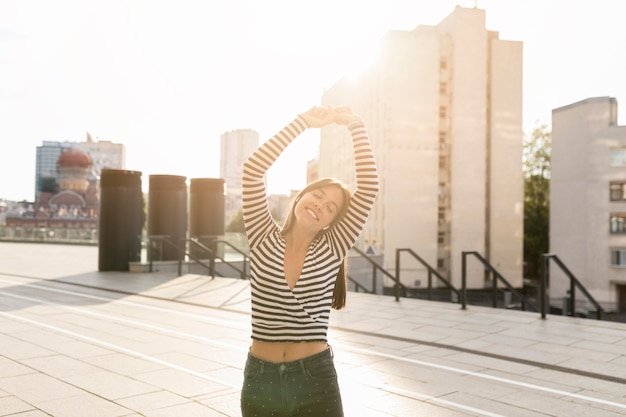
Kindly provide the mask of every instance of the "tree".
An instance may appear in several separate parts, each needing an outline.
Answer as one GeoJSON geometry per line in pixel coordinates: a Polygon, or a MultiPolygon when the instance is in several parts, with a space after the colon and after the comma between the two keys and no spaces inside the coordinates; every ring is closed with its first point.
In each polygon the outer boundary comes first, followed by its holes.
{"type": "Polygon", "coordinates": [[[550,171],[551,137],[546,125],[541,125],[533,130],[532,134],[524,139],[523,148],[524,194],[524,248],[525,276],[531,279],[538,279],[541,272],[541,256],[549,251],[549,225],[550,203],[549,199],[550,171]]]}
{"type": "Polygon", "coordinates": [[[245,231],[244,227],[243,214],[243,210],[239,210],[231,219],[229,224],[226,227],[226,232],[242,233],[245,231]]]}

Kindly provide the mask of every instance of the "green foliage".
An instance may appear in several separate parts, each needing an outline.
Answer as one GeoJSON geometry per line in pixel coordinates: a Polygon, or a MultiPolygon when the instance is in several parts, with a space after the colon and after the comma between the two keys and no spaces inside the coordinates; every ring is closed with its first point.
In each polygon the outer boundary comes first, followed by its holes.
{"type": "Polygon", "coordinates": [[[551,134],[543,124],[534,130],[530,137],[524,138],[523,155],[524,185],[524,261],[526,265],[526,277],[533,279],[538,279],[541,269],[541,255],[549,252],[549,226],[550,204],[549,198],[550,172],[551,134]]]}
{"type": "Polygon", "coordinates": [[[243,210],[239,210],[231,219],[230,223],[227,225],[225,230],[226,232],[241,233],[245,232],[244,225],[243,214],[243,210]]]}

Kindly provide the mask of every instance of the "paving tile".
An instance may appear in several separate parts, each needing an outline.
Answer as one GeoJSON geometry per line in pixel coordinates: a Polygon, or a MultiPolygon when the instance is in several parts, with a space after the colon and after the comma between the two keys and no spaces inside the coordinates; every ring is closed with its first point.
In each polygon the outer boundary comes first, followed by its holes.
{"type": "Polygon", "coordinates": [[[54,353],[54,352],[31,343],[25,342],[13,336],[9,336],[0,334],[0,355],[16,360],[48,356],[54,353]]]}
{"type": "Polygon", "coordinates": [[[129,415],[132,411],[115,403],[94,395],[86,394],[82,395],[55,399],[37,403],[38,408],[52,416],[67,417],[120,417],[129,415]]]}
{"type": "Polygon", "coordinates": [[[0,398],[0,412],[4,415],[16,415],[19,413],[23,413],[31,411],[35,411],[35,408],[31,405],[14,396],[4,396],[0,398]]]}
{"type": "Polygon", "coordinates": [[[578,370],[610,376],[626,380],[626,365],[623,365],[612,362],[608,363],[592,362],[588,361],[583,358],[571,358],[560,363],[561,366],[572,368],[578,370]]]}
{"type": "Polygon", "coordinates": [[[194,397],[194,400],[209,407],[214,410],[221,413],[225,416],[241,416],[240,403],[240,389],[228,389],[226,390],[213,392],[194,397]]]}
{"type": "MultiPolygon", "coordinates": [[[[34,410],[32,411],[28,411],[16,414],[11,414],[10,417],[50,417],[50,414],[42,412],[43,411],[38,410],[34,410]]],[[[8,416],[10,415],[5,415],[8,416]]]]}
{"type": "Polygon", "coordinates": [[[37,372],[37,370],[27,366],[23,365],[23,364],[8,358],[0,356],[0,379],[10,377],[35,373],[37,372]]]}
{"type": "Polygon", "coordinates": [[[116,400],[117,403],[123,406],[143,414],[148,411],[154,410],[187,403],[189,399],[165,390],[156,391],[127,397],[116,400]]]}
{"type": "Polygon", "coordinates": [[[612,360],[624,354],[625,352],[624,346],[616,345],[612,342],[603,342],[595,340],[593,341],[586,340],[584,341],[580,341],[575,344],[571,347],[585,349],[589,351],[604,352],[613,354],[612,360]]]}
{"type": "Polygon", "coordinates": [[[124,376],[108,371],[100,371],[96,372],[66,376],[61,379],[88,392],[107,399],[112,400],[153,392],[159,390],[155,386],[124,376]]]}
{"type": "Polygon", "coordinates": [[[164,366],[156,363],[117,352],[113,352],[105,355],[93,356],[87,358],[83,358],[82,360],[103,369],[111,371],[121,375],[131,376],[137,374],[152,371],[164,369],[164,366]]]}
{"type": "Polygon", "coordinates": [[[36,369],[48,375],[61,379],[68,376],[75,375],[81,375],[89,373],[93,373],[101,369],[83,361],[64,355],[57,354],[49,356],[22,360],[23,364],[27,365],[33,369],[36,369]]]}
{"type": "Polygon", "coordinates": [[[204,378],[175,369],[166,369],[159,371],[154,371],[135,375],[134,377],[147,384],[152,385],[171,392],[184,397],[191,397],[215,390],[224,390],[225,386],[204,378]]]}
{"type": "Polygon", "coordinates": [[[167,407],[156,410],[145,411],[145,417],[162,417],[183,416],[206,417],[226,417],[223,413],[203,404],[196,402],[189,402],[184,404],[167,407]]]}
{"type": "Polygon", "coordinates": [[[612,417],[623,416],[623,413],[616,410],[612,411],[604,410],[594,406],[589,407],[589,404],[580,404],[567,397],[563,398],[550,398],[550,401],[546,401],[546,397],[550,397],[550,395],[542,395],[525,391],[520,391],[505,396],[499,397],[499,401],[513,406],[522,408],[534,413],[542,413],[549,416],[605,417],[612,417]]]}
{"type": "Polygon", "coordinates": [[[561,355],[565,357],[583,358],[591,362],[609,362],[620,358],[621,356],[617,354],[594,350],[593,348],[588,349],[582,347],[582,345],[571,346],[567,347],[560,345],[548,343],[537,343],[530,346],[535,351],[561,355]]]}
{"type": "Polygon", "coordinates": [[[516,405],[504,403],[498,401],[494,401],[494,397],[482,397],[473,393],[470,395],[460,392],[456,392],[436,398],[439,400],[461,405],[470,413],[473,409],[477,416],[487,412],[491,415],[511,417],[545,417],[546,415],[542,413],[532,411],[527,408],[520,407],[516,405]]]}
{"type": "Polygon", "coordinates": [[[0,379],[0,389],[1,389],[31,404],[36,405],[41,402],[66,398],[83,394],[83,391],[69,384],[52,377],[39,373],[16,376],[0,379]]]}

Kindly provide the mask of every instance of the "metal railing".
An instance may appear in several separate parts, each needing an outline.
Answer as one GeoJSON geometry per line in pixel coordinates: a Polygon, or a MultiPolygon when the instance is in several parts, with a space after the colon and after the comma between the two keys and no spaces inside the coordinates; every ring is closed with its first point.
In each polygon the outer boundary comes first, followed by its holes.
{"type": "Polygon", "coordinates": [[[242,269],[239,268],[234,264],[228,261],[224,258],[218,255],[218,251],[215,249],[213,252],[214,256],[212,258],[214,264],[215,259],[219,259],[223,265],[226,265],[233,269],[239,273],[240,279],[249,279],[249,254],[239,249],[239,248],[227,241],[222,239],[216,239],[213,241],[216,249],[218,244],[222,244],[224,247],[228,247],[237,253],[242,256],[242,269]]]}
{"type": "MultiPolygon", "coordinates": [[[[458,301],[461,297],[460,291],[456,288],[421,257],[410,248],[402,248],[400,249],[396,249],[396,257],[395,261],[397,282],[400,282],[400,275],[401,267],[400,265],[401,253],[406,252],[409,254],[426,268],[428,272],[428,286],[427,290],[428,300],[432,300],[433,276],[437,277],[439,281],[443,282],[446,286],[456,294],[458,301]]],[[[396,300],[398,299],[397,288],[396,291],[396,300]]]]}
{"type": "Polygon", "coordinates": [[[196,238],[180,238],[178,244],[172,241],[171,236],[167,235],[148,235],[148,249],[149,271],[153,273],[153,262],[156,260],[162,260],[163,244],[177,249],[178,276],[182,276],[182,265],[186,258],[206,268],[210,277],[215,278],[216,274],[216,261],[219,260],[221,265],[227,266],[238,272],[241,279],[248,279],[249,263],[249,255],[228,242],[224,240],[213,237],[208,237],[208,245],[203,244],[196,238]],[[236,265],[228,261],[218,254],[217,247],[218,244],[229,247],[242,256],[242,268],[237,267],[236,265]],[[198,256],[198,252],[208,255],[205,259],[198,256]],[[157,252],[159,256],[155,256],[157,252]]]}
{"type": "Polygon", "coordinates": [[[461,292],[462,294],[461,299],[462,309],[466,309],[467,303],[467,256],[472,255],[481,262],[486,269],[493,273],[492,286],[492,307],[497,308],[498,292],[498,281],[501,281],[509,291],[520,299],[521,303],[521,310],[526,311],[527,304],[534,306],[525,295],[516,290],[485,258],[475,251],[462,251],[462,287],[461,292]]]}
{"type": "Polygon", "coordinates": [[[548,290],[548,273],[550,260],[553,260],[556,264],[568,277],[570,281],[569,300],[569,311],[567,312],[569,316],[574,316],[576,307],[576,289],[578,288],[594,306],[596,309],[596,318],[601,321],[602,315],[605,311],[597,301],[593,297],[574,275],[564,264],[556,254],[543,254],[542,271],[542,275],[540,288],[541,308],[541,318],[546,319],[547,288],[548,290]]]}
{"type": "Polygon", "coordinates": [[[377,273],[381,271],[381,273],[394,281],[395,293],[396,301],[399,301],[399,297],[398,290],[401,287],[406,292],[406,287],[401,283],[397,277],[389,273],[384,267],[380,265],[375,261],[368,255],[363,251],[353,246],[352,250],[362,256],[371,265],[372,269],[372,283],[373,293],[377,292],[376,291],[377,277],[377,273]]]}

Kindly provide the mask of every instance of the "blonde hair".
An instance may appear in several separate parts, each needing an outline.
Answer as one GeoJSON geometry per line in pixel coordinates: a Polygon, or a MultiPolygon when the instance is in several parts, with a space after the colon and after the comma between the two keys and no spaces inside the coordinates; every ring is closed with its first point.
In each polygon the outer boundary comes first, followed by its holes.
{"type": "MultiPolygon", "coordinates": [[[[319,231],[315,238],[317,239],[326,233],[337,223],[343,219],[348,209],[351,197],[351,192],[345,184],[333,178],[321,178],[310,183],[303,189],[299,192],[291,203],[289,210],[282,227],[282,233],[285,234],[292,228],[295,223],[295,207],[303,195],[307,193],[324,187],[333,186],[339,187],[343,191],[344,200],[342,205],[338,211],[337,214],[329,226],[319,231]]],[[[347,289],[346,257],[344,257],[338,271],[335,283],[332,300],[332,308],[339,310],[345,306],[347,289]]]]}

